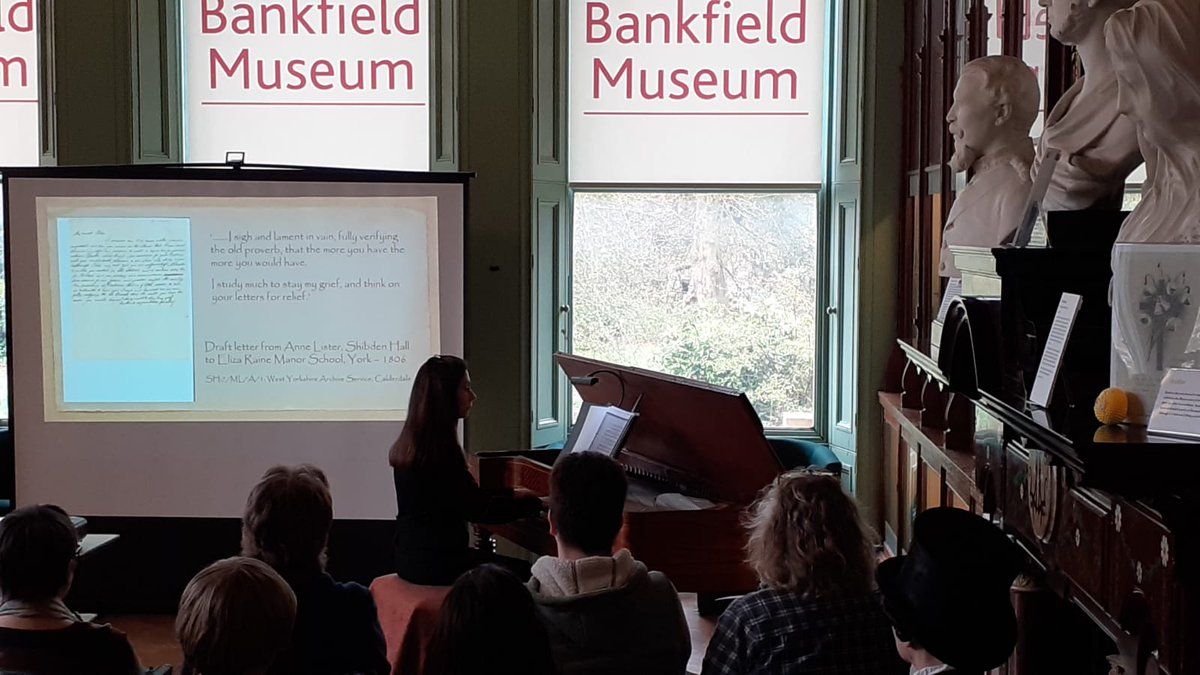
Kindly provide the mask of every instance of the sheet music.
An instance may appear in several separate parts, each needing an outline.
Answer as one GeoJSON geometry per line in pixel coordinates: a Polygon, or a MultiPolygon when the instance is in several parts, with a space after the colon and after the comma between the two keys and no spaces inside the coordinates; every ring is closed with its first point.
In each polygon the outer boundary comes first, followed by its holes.
{"type": "Polygon", "coordinates": [[[617,408],[610,408],[605,412],[590,448],[591,451],[614,456],[618,450],[627,430],[633,414],[617,408]]]}
{"type": "Polygon", "coordinates": [[[567,448],[568,452],[599,452],[614,458],[620,449],[637,414],[614,406],[587,405],[580,413],[581,420],[577,420],[578,434],[572,433],[572,441],[567,448]]]}

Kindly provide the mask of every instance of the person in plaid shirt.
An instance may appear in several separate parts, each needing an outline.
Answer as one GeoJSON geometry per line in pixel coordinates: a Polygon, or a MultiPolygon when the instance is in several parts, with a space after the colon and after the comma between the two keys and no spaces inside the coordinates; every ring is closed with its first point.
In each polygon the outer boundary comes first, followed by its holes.
{"type": "Polygon", "coordinates": [[[803,470],[786,473],[765,489],[748,514],[748,557],[763,587],[734,601],[720,618],[704,659],[702,675],[883,675],[908,673],[908,666],[898,657],[889,620],[873,587],[874,554],[855,504],[832,475],[803,470]]]}

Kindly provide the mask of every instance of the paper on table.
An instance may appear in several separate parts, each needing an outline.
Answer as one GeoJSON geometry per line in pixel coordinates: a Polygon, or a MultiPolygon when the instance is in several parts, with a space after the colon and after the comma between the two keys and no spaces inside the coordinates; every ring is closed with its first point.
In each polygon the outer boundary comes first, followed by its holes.
{"type": "Polygon", "coordinates": [[[1163,379],[1149,422],[1148,430],[1153,433],[1173,435],[1200,436],[1200,370],[1173,368],[1168,370],[1163,379]]]}
{"type": "Polygon", "coordinates": [[[664,493],[657,496],[655,503],[655,507],[666,510],[676,510],[680,511],[689,510],[701,510],[715,507],[715,502],[697,497],[692,497],[678,493],[664,493]]]}
{"type": "Polygon", "coordinates": [[[951,301],[956,297],[961,296],[963,284],[961,278],[951,278],[947,284],[937,316],[938,321],[945,321],[951,301]]]}
{"type": "Polygon", "coordinates": [[[1063,293],[1043,352],[1029,402],[1045,408],[1048,404],[1061,363],[1063,352],[1069,339],[1074,322],[1079,310],[1082,298],[1077,294],[1063,293]]]}

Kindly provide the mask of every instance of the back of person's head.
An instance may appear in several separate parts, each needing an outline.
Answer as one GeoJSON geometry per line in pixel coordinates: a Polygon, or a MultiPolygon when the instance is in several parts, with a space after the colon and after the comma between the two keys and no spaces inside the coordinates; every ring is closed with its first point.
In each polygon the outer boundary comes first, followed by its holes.
{"type": "Polygon", "coordinates": [[[70,583],[79,543],[76,531],[68,516],[60,507],[51,505],[35,505],[21,508],[4,517],[0,524],[0,595],[5,600],[16,600],[28,602],[47,602],[65,595],[70,583]]]}
{"type": "Polygon", "coordinates": [[[454,453],[461,455],[461,447],[457,438],[457,427],[459,419],[459,389],[467,374],[466,362],[457,356],[440,355],[429,358],[418,370],[413,380],[407,414],[401,433],[389,451],[389,464],[395,467],[420,466],[447,459],[454,460],[454,453]]]}
{"type": "Polygon", "coordinates": [[[854,501],[844,492],[837,478],[831,475],[800,470],[783,474],[764,490],[749,512],[747,520],[749,561],[764,585],[779,590],[790,590],[806,596],[830,593],[865,593],[871,589],[874,566],[873,552],[854,501]]]}
{"type": "Polygon", "coordinates": [[[293,467],[277,466],[270,468],[250,492],[242,520],[242,554],[265,561],[288,580],[320,572],[324,567],[324,556],[333,514],[332,499],[327,478],[320,468],[306,464],[293,467]]]}
{"type": "Polygon", "coordinates": [[[622,526],[627,487],[626,477],[620,464],[605,455],[589,452],[580,452],[563,456],[555,464],[550,475],[550,517],[562,542],[579,549],[588,555],[610,555],[616,538],[622,526]]]}
{"type": "Polygon", "coordinates": [[[532,597],[524,585],[511,573],[496,565],[486,565],[469,570],[456,581],[443,603],[437,627],[431,640],[425,671],[425,675],[477,675],[493,672],[521,673],[525,675],[548,675],[554,672],[548,636],[535,608],[532,597]]]}
{"type": "Polygon", "coordinates": [[[264,673],[289,644],[297,607],[295,595],[279,574],[262,561],[244,557],[233,557],[215,562],[201,571],[189,582],[181,597],[175,628],[184,656],[183,672],[195,675],[253,675],[264,673]]]}
{"type": "Polygon", "coordinates": [[[911,540],[906,552],[879,563],[876,576],[884,610],[893,625],[899,656],[910,663],[927,662],[930,656],[960,672],[988,672],[1008,661],[1018,640],[1018,626],[1011,600],[1012,582],[1025,567],[1025,556],[1001,529],[979,514],[950,507],[935,507],[923,511],[912,521],[911,540]]]}

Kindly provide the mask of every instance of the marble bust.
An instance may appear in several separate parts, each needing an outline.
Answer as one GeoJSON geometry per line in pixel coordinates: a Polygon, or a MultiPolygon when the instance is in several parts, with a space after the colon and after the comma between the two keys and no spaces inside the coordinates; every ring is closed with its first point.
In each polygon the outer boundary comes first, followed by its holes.
{"type": "Polygon", "coordinates": [[[1117,241],[1135,243],[1200,243],[1200,48],[1196,47],[1200,29],[1200,4],[1195,0],[1141,0],[1131,8],[1116,12],[1105,25],[1105,36],[1119,83],[1118,92],[1120,111],[1134,121],[1147,168],[1147,180],[1143,187],[1143,199],[1123,224],[1117,241]]]}
{"type": "Polygon", "coordinates": [[[1105,40],[1104,26],[1113,14],[1134,4],[1134,0],[1038,0],[1047,11],[1051,35],[1062,43],[1076,48],[1085,74],[1068,89],[1047,116],[1045,128],[1032,169],[1035,180],[1045,149],[1052,148],[1061,152],[1043,202],[1044,210],[1080,210],[1094,207],[1115,209],[1120,207],[1128,177],[1142,162],[1134,122],[1118,113],[1117,79],[1105,40]]]}
{"type": "Polygon", "coordinates": [[[1031,188],[1030,168],[1035,151],[1029,133],[1038,113],[1040,98],[1038,82],[1031,69],[1019,59],[1011,56],[987,56],[969,62],[964,68],[955,89],[953,103],[946,118],[954,141],[954,154],[949,164],[956,172],[971,171],[971,178],[952,206],[943,234],[939,274],[945,277],[960,277],[948,246],[996,247],[1008,240],[1017,228],[1031,188]]]}

